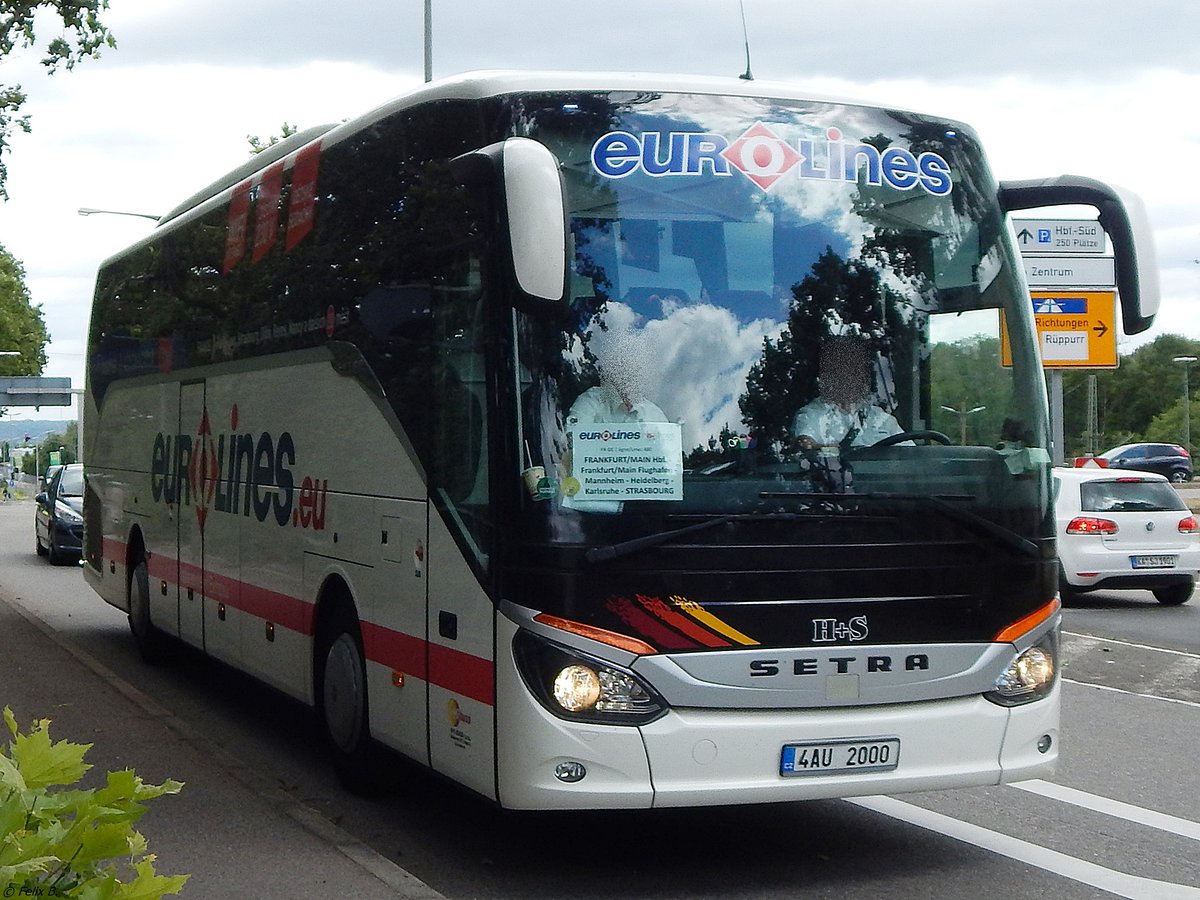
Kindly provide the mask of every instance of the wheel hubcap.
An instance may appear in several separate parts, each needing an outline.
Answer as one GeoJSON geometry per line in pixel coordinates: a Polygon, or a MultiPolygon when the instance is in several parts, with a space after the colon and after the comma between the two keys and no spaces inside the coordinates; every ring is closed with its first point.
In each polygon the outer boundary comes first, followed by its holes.
{"type": "Polygon", "coordinates": [[[330,737],[338,748],[346,752],[352,751],[357,744],[361,728],[363,699],[362,668],[356,643],[350,635],[342,633],[331,647],[326,660],[323,690],[323,700],[326,724],[330,737]]]}

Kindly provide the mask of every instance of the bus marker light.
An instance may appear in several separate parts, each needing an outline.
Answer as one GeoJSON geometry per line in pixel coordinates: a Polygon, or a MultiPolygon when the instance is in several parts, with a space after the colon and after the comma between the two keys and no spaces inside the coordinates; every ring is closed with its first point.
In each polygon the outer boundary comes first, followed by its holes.
{"type": "Polygon", "coordinates": [[[403,688],[405,683],[405,677],[404,673],[393,670],[392,675],[392,683],[394,687],[403,688]]]}
{"type": "Polygon", "coordinates": [[[576,783],[582,781],[587,774],[586,768],[581,762],[575,761],[568,761],[557,764],[554,771],[556,778],[565,783],[576,783]]]}
{"type": "Polygon", "coordinates": [[[275,638],[275,625],[271,622],[265,622],[265,637],[268,642],[274,642],[275,638]]]}
{"type": "Polygon", "coordinates": [[[1058,598],[1054,598],[1039,609],[1004,628],[993,638],[993,642],[1002,643],[1008,643],[1031,631],[1037,626],[1051,618],[1061,607],[1061,602],[1058,598]]]}
{"type": "Polygon", "coordinates": [[[654,647],[640,640],[608,630],[562,618],[545,613],[540,613],[533,618],[536,622],[616,647],[637,655],[652,655],[658,652],[654,647]]]}
{"type": "Polygon", "coordinates": [[[1037,752],[1044,754],[1048,752],[1052,745],[1052,739],[1050,735],[1046,734],[1040,737],[1036,745],[1037,752]]]}

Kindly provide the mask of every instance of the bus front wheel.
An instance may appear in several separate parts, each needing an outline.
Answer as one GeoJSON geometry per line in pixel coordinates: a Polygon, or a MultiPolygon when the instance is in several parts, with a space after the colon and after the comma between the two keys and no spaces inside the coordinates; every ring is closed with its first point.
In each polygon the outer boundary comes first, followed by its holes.
{"type": "Polygon", "coordinates": [[[367,701],[366,668],[359,623],[353,613],[341,609],[322,629],[318,637],[316,697],[320,722],[338,774],[344,786],[357,793],[365,793],[369,788],[372,754],[367,701]]]}

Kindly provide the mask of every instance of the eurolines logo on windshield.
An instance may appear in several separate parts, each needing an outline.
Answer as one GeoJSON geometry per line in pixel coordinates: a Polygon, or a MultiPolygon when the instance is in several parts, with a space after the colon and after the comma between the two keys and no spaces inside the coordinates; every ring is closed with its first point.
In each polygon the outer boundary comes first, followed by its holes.
{"type": "Polygon", "coordinates": [[[801,139],[789,144],[769,126],[759,121],[732,142],[720,134],[689,132],[609,132],[596,141],[591,152],[592,168],[604,178],[619,179],[640,172],[653,177],[714,175],[731,176],[735,168],[766,192],[786,176],[815,180],[886,185],[899,190],[920,189],[934,196],[947,196],[953,188],[950,166],[942,156],[929,150],[918,154],[897,146],[881,150],[867,143],[844,140],[840,128],[827,127],[823,139],[801,139]]]}

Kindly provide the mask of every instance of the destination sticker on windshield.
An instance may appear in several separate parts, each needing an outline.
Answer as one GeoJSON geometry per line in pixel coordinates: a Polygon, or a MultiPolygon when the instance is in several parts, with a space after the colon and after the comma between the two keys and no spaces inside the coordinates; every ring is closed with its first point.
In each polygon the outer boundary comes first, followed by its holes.
{"type": "Polygon", "coordinates": [[[619,424],[592,423],[570,426],[572,446],[572,476],[564,481],[564,490],[569,490],[575,500],[604,500],[619,501],[642,500],[683,500],[681,427],[676,423],[639,422],[619,424]]]}

